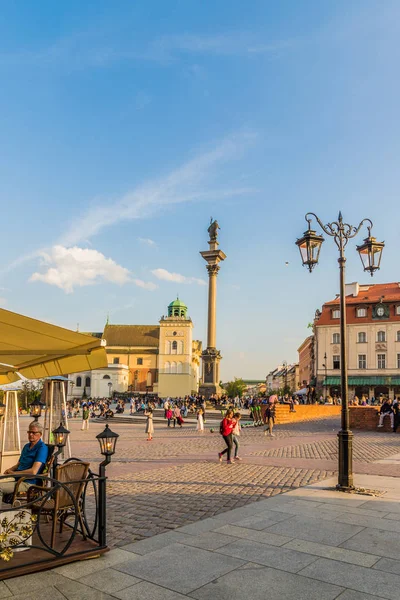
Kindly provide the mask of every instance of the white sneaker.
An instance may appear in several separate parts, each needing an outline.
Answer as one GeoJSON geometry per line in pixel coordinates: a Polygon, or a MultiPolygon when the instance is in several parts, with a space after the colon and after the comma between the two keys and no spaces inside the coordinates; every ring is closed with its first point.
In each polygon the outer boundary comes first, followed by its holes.
{"type": "Polygon", "coordinates": [[[383,427],[383,423],[382,425],[378,425],[378,428],[383,427]]]}

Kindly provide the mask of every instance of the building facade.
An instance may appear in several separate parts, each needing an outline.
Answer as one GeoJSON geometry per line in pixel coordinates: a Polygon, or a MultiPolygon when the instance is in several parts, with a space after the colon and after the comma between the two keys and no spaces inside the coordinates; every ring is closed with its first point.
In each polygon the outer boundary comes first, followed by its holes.
{"type": "Polygon", "coordinates": [[[156,393],[161,397],[176,397],[188,395],[198,392],[202,346],[201,341],[192,339],[193,322],[187,314],[187,306],[177,298],[168,307],[167,316],[162,317],[158,325],[118,325],[106,324],[103,333],[93,334],[105,339],[109,367],[89,372],[75,373],[70,375],[70,384],[69,397],[81,398],[85,395],[89,397],[109,397],[115,392],[129,392],[135,394],[156,393]]]}
{"type": "MultiPolygon", "coordinates": [[[[357,283],[346,284],[346,301],[349,397],[358,396],[377,397],[381,394],[391,397],[400,396],[400,283],[364,285],[357,283]]],[[[332,395],[341,395],[340,382],[340,316],[339,297],[322,305],[322,312],[317,312],[314,326],[315,336],[317,386],[332,395]]]]}
{"type": "Polygon", "coordinates": [[[299,361],[299,371],[298,376],[300,387],[304,388],[314,381],[314,336],[312,335],[307,337],[298,349],[299,361]]]}

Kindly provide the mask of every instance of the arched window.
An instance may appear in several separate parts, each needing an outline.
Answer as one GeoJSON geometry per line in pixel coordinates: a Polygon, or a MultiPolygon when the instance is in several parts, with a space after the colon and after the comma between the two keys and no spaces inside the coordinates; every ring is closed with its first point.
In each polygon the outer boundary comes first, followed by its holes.
{"type": "Polygon", "coordinates": [[[78,376],[76,379],[76,386],[78,387],[82,387],[82,377],[78,376]]]}
{"type": "Polygon", "coordinates": [[[182,373],[182,369],[183,371],[182,366],[183,368],[182,362],[178,362],[177,365],[177,373],[182,373]]]}
{"type": "Polygon", "coordinates": [[[366,343],[367,339],[366,338],[366,332],[358,332],[358,343],[366,343]]]}
{"type": "Polygon", "coordinates": [[[177,352],[178,344],[176,340],[175,339],[172,343],[172,354],[177,354],[177,352]]]}
{"type": "Polygon", "coordinates": [[[397,341],[400,342],[400,331],[397,331],[397,341]]]}
{"type": "Polygon", "coordinates": [[[147,381],[146,385],[150,387],[151,385],[152,387],[152,373],[149,371],[147,374],[147,381]]]}
{"type": "Polygon", "coordinates": [[[171,365],[171,373],[177,373],[177,364],[176,362],[172,362],[171,365]]]}
{"type": "Polygon", "coordinates": [[[176,307],[174,310],[174,316],[180,316],[179,311],[178,307],[177,309],[176,307]]]}
{"type": "Polygon", "coordinates": [[[164,369],[165,373],[170,373],[170,362],[166,361],[164,365],[164,369]]]}
{"type": "Polygon", "coordinates": [[[340,342],[340,334],[338,333],[333,333],[332,339],[332,343],[335,344],[339,344],[340,342]]]}
{"type": "Polygon", "coordinates": [[[378,331],[377,336],[377,341],[380,342],[385,342],[386,340],[386,335],[385,331],[378,331]]]}
{"type": "Polygon", "coordinates": [[[110,376],[109,375],[105,375],[104,374],[103,379],[110,379],[110,376]]]}
{"type": "Polygon", "coordinates": [[[85,380],[85,387],[90,387],[91,385],[91,379],[90,377],[86,377],[85,380]]]}

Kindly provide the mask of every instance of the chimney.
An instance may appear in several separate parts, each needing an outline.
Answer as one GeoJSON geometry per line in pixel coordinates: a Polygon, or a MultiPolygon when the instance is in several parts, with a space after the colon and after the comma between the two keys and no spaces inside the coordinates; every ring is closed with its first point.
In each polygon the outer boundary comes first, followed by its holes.
{"type": "Polygon", "coordinates": [[[346,296],[350,296],[357,297],[359,293],[359,283],[357,282],[352,282],[354,283],[345,284],[345,294],[346,296]]]}

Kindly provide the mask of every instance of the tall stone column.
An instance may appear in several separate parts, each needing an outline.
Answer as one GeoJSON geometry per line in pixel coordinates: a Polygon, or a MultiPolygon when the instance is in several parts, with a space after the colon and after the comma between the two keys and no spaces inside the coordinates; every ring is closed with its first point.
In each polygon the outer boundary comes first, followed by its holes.
{"type": "Polygon", "coordinates": [[[208,243],[210,247],[208,251],[204,251],[200,253],[207,263],[206,267],[209,275],[208,304],[208,315],[207,348],[202,352],[203,375],[203,382],[199,390],[200,393],[208,398],[212,395],[221,393],[221,389],[219,385],[219,364],[222,357],[219,350],[216,347],[216,312],[217,290],[217,276],[220,268],[219,263],[223,261],[226,257],[225,253],[218,249],[219,244],[217,240],[219,226],[217,222],[212,220],[208,229],[210,238],[208,243]]]}

